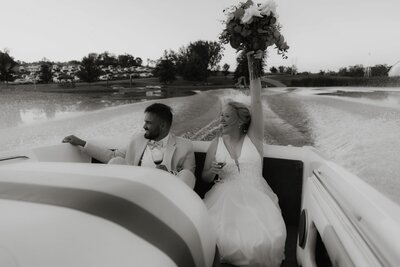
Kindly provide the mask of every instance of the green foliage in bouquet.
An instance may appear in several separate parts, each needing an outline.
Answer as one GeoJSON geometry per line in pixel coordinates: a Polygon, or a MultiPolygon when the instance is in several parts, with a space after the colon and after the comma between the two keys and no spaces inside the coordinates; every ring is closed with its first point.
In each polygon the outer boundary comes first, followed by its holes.
{"type": "Polygon", "coordinates": [[[254,4],[252,0],[249,0],[245,3],[241,3],[237,6],[234,6],[224,10],[224,12],[227,16],[226,27],[220,36],[220,41],[225,44],[229,44],[236,50],[254,51],[255,52],[259,50],[265,51],[267,47],[275,44],[279,54],[286,58],[285,54],[289,48],[283,36],[280,32],[281,26],[277,23],[276,5],[272,0],[261,4],[254,4]]]}
{"type": "MultiPolygon", "coordinates": [[[[227,17],[225,22],[225,28],[219,37],[222,44],[229,44],[238,51],[243,51],[247,53],[252,51],[255,53],[264,53],[269,46],[275,45],[278,52],[285,59],[287,58],[286,54],[289,48],[283,36],[280,32],[282,26],[277,22],[276,4],[271,0],[260,4],[256,4],[251,0],[244,3],[242,2],[235,6],[225,9],[224,12],[227,17]]],[[[255,78],[260,77],[260,60],[255,60],[255,78]]]]}

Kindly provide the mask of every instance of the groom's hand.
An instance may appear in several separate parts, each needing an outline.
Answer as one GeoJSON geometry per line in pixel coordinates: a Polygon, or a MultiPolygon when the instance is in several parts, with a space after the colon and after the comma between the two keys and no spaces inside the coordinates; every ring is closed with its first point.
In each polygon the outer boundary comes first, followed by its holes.
{"type": "Polygon", "coordinates": [[[71,135],[66,137],[61,141],[64,143],[69,143],[75,146],[80,146],[84,147],[86,145],[86,141],[83,140],[73,135],[71,135]]]}

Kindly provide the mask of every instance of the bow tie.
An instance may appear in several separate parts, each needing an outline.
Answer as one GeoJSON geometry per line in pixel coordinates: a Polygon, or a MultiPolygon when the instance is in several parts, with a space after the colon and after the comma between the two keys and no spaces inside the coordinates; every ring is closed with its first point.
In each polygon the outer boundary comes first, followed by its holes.
{"type": "Polygon", "coordinates": [[[162,148],[163,146],[163,142],[159,141],[151,140],[148,143],[148,147],[149,145],[150,149],[158,148],[162,148]]]}

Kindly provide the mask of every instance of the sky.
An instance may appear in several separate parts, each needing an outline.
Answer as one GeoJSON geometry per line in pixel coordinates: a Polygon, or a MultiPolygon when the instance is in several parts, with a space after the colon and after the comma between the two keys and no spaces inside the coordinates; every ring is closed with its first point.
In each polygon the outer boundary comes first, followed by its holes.
{"type": "MultiPolygon", "coordinates": [[[[222,20],[224,19],[223,9],[239,2],[232,0],[56,0],[20,0],[16,1],[0,0],[0,50],[8,49],[13,59],[29,62],[37,61],[46,58],[52,61],[80,60],[91,52],[100,53],[107,51],[116,55],[128,53],[136,57],[141,57],[145,65],[147,59],[156,60],[162,56],[164,50],[176,50],[198,40],[218,41],[218,36],[223,28],[222,20]]],[[[314,72],[331,70],[336,71],[340,68],[361,64],[368,66],[379,64],[393,65],[400,60],[400,0],[277,0],[279,20],[283,27],[281,31],[290,47],[287,60],[282,59],[272,47],[268,48],[269,57],[267,61],[267,68],[280,65],[289,66],[295,65],[299,71],[309,71],[314,72]]],[[[220,65],[228,63],[233,71],[236,64],[236,51],[227,44],[220,65]]],[[[253,0],[257,3],[262,1],[253,0]]]]}

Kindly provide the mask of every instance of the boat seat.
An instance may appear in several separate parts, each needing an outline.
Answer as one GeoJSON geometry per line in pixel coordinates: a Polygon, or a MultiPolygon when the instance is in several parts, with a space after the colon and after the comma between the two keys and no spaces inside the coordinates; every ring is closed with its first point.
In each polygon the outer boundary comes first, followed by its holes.
{"type": "MultiPolygon", "coordinates": [[[[286,267],[297,267],[296,251],[299,220],[300,215],[302,187],[303,165],[302,161],[285,159],[269,158],[263,158],[263,176],[279,198],[279,203],[286,226],[287,230],[287,236],[285,248],[285,260],[281,266],[286,267]]],[[[204,198],[205,193],[212,187],[213,183],[206,183],[201,179],[201,175],[204,165],[206,153],[202,152],[195,152],[196,164],[196,170],[195,174],[196,178],[196,184],[194,189],[201,198],[204,198]]],[[[222,264],[221,266],[232,267],[233,265],[222,264]]]]}
{"type": "MultiPolygon", "coordinates": [[[[303,163],[297,160],[293,160],[272,158],[268,158],[264,157],[263,162],[263,176],[276,194],[277,194],[283,218],[285,222],[287,231],[287,236],[285,248],[285,259],[281,266],[284,267],[297,267],[296,250],[298,229],[301,205],[303,167],[303,163]]],[[[195,174],[196,178],[195,191],[201,198],[204,198],[205,193],[211,188],[213,184],[204,182],[201,178],[202,170],[203,170],[206,153],[204,152],[195,152],[196,168],[195,174]]],[[[92,159],[92,163],[99,163],[96,159],[92,159]]],[[[233,265],[221,265],[228,267],[233,265]]]]}

